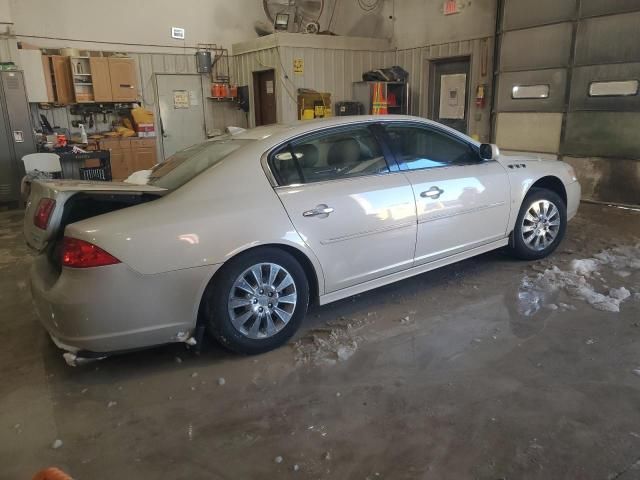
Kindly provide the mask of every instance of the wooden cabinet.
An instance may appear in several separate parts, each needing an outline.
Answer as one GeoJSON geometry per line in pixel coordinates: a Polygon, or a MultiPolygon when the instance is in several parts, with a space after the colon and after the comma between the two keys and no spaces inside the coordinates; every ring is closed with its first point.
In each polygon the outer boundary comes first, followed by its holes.
{"type": "Polygon", "coordinates": [[[73,79],[71,73],[70,57],[67,57],[54,55],[49,57],[50,59],[50,71],[49,75],[51,79],[53,94],[54,92],[54,102],[61,104],[66,104],[73,103],[75,99],[73,84],[73,79]]]}
{"type": "Polygon", "coordinates": [[[62,104],[104,102],[138,102],[138,91],[136,63],[134,59],[121,57],[69,57],[57,55],[41,55],[38,50],[20,50],[20,63],[25,73],[29,98],[30,102],[46,103],[46,102],[62,104]]]}
{"type": "Polygon", "coordinates": [[[112,92],[108,58],[104,57],[92,57],[89,59],[91,74],[92,75],[93,89],[95,102],[109,102],[113,101],[113,97],[112,92]]]}
{"type": "Polygon", "coordinates": [[[157,162],[155,139],[139,139],[132,142],[132,150],[134,171],[151,169],[157,162]]]}
{"type": "Polygon", "coordinates": [[[42,55],[40,50],[30,49],[20,49],[18,52],[18,58],[20,67],[23,71],[28,101],[32,103],[45,103],[54,101],[53,92],[51,88],[50,77],[45,74],[48,70],[44,61],[46,59],[42,55]]]}
{"type": "Polygon", "coordinates": [[[132,102],[137,100],[137,78],[135,68],[135,61],[130,58],[108,57],[109,70],[110,74],[112,98],[114,102],[132,102]]]}
{"type": "Polygon", "coordinates": [[[132,173],[139,170],[146,170],[152,168],[157,162],[155,139],[149,138],[141,138],[133,137],[131,138],[108,138],[100,140],[100,149],[107,149],[111,151],[111,165],[112,177],[114,181],[120,181],[125,179],[132,173]]]}

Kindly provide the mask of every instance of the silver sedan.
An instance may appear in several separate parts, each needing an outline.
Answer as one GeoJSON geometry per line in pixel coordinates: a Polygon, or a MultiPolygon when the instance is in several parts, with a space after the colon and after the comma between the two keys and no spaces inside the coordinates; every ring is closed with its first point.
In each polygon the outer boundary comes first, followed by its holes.
{"type": "Polygon", "coordinates": [[[222,137],[191,147],[156,167],[147,185],[71,181],[34,181],[24,222],[26,241],[39,252],[31,271],[33,297],[41,322],[70,361],[173,342],[195,343],[194,332],[206,330],[225,347],[248,355],[264,352],[285,343],[300,326],[310,302],[325,304],[501,247],[508,247],[518,258],[535,259],[549,255],[562,240],[568,220],[576,214],[581,190],[571,167],[563,162],[500,155],[497,146],[478,142],[447,127],[419,118],[398,116],[372,117],[364,116],[263,127],[222,137]]]}

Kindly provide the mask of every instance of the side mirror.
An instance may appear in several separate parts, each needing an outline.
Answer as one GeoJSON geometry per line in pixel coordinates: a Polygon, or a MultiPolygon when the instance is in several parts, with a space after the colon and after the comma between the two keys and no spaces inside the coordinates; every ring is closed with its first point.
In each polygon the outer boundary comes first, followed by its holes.
{"type": "Polygon", "coordinates": [[[480,157],[484,160],[496,160],[500,156],[500,152],[498,146],[494,144],[481,144],[479,151],[480,157]]]}

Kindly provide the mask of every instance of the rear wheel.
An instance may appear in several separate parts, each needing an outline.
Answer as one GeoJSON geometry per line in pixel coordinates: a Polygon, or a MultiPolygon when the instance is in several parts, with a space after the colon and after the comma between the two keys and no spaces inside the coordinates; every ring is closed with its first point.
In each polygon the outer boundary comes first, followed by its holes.
{"type": "Polygon", "coordinates": [[[551,190],[536,188],[532,188],[523,201],[512,236],[510,248],[516,257],[527,260],[533,260],[546,257],[554,251],[562,240],[565,234],[567,221],[565,204],[561,197],[551,190]]]}
{"type": "Polygon", "coordinates": [[[224,346],[236,352],[247,354],[258,354],[274,349],[286,342],[298,329],[307,311],[309,296],[308,282],[303,269],[293,256],[276,248],[260,248],[242,255],[225,264],[205,292],[204,313],[209,332],[224,346]]]}

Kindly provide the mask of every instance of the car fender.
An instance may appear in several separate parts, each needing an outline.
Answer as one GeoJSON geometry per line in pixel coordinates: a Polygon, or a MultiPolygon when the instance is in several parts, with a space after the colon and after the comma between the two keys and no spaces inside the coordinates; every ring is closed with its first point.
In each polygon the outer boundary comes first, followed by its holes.
{"type": "Polygon", "coordinates": [[[569,193],[571,184],[578,182],[572,167],[566,163],[561,161],[519,156],[510,156],[502,155],[498,161],[506,168],[510,185],[512,206],[507,230],[511,232],[515,226],[516,220],[524,199],[531,188],[538,182],[547,177],[551,177],[560,180],[567,196],[568,210],[574,207],[574,203],[579,202],[579,198],[573,198],[569,193]]]}

